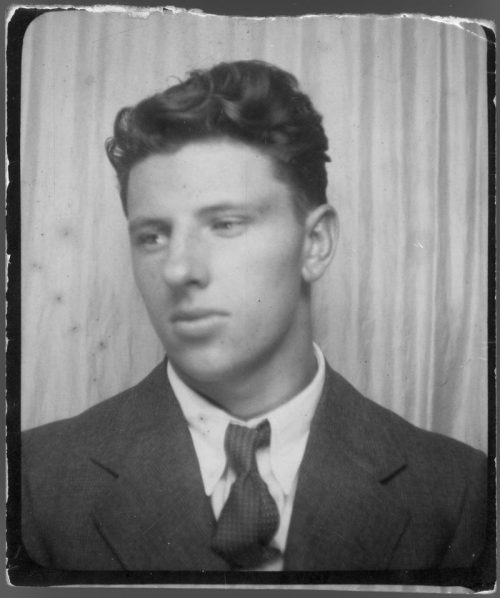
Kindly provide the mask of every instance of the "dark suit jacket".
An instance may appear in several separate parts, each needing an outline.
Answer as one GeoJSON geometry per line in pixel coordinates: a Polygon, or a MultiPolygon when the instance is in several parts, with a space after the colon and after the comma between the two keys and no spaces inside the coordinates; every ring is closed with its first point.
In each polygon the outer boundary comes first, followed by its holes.
{"type": "MultiPolygon", "coordinates": [[[[209,549],[215,522],[202,482],[191,437],[179,406],[170,387],[164,362],[137,386],[94,407],[76,417],[27,431],[23,437],[23,539],[28,553],[39,564],[61,569],[96,570],[228,570],[227,563],[209,549]]],[[[486,496],[485,455],[454,440],[416,428],[393,413],[363,397],[339,375],[328,368],[324,391],[312,424],[310,437],[300,471],[285,557],[285,570],[376,570],[469,566],[481,550],[484,536],[486,496]]]]}

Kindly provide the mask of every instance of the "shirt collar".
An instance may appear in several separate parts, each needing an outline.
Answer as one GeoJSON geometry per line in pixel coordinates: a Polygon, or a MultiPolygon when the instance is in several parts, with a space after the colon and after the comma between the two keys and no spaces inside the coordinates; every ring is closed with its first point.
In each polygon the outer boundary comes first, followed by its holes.
{"type": "Polygon", "coordinates": [[[169,361],[167,365],[168,378],[192,434],[206,493],[210,496],[213,492],[215,486],[223,475],[226,467],[226,457],[224,447],[225,432],[229,423],[250,427],[254,427],[267,418],[271,427],[270,459],[273,474],[286,495],[290,492],[303,456],[309,432],[311,421],[322,393],[325,377],[325,359],[319,347],[314,343],[314,349],[318,365],[316,374],[308,385],[290,400],[266,413],[250,420],[240,420],[207,400],[183,382],[169,361]]]}

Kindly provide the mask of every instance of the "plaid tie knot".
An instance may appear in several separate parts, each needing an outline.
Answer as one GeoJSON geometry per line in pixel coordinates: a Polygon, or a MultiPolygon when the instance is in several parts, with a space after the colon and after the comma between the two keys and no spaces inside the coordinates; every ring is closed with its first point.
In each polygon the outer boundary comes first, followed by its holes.
{"type": "Polygon", "coordinates": [[[225,449],[229,465],[238,476],[250,470],[255,460],[255,455],[258,448],[269,446],[270,442],[270,426],[268,420],[264,420],[257,428],[249,428],[233,424],[229,424],[225,437],[225,449]]]}
{"type": "Polygon", "coordinates": [[[276,503],[270,494],[266,484],[260,476],[256,461],[256,449],[270,445],[270,423],[266,420],[253,429],[229,423],[225,438],[225,448],[229,465],[237,476],[230,493],[219,518],[212,544],[213,550],[222,556],[235,568],[246,568],[255,567],[278,555],[280,550],[268,545],[279,527],[279,514],[276,503]]]}

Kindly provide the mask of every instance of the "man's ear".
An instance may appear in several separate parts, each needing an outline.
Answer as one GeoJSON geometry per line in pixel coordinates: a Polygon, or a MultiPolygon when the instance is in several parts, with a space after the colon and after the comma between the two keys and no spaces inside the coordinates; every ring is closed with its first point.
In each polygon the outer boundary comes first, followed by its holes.
{"type": "Polygon", "coordinates": [[[334,255],[337,244],[338,236],[338,219],[337,214],[334,208],[328,204],[323,204],[312,211],[307,215],[305,224],[304,252],[303,256],[302,275],[305,282],[313,282],[322,276],[334,255]]]}

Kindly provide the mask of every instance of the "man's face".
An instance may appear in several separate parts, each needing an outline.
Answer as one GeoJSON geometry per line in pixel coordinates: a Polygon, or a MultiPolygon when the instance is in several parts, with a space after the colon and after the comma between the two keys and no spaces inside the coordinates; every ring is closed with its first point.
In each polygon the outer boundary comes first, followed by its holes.
{"type": "Polygon", "coordinates": [[[253,147],[226,140],[212,140],[188,144],[175,153],[154,155],[135,165],[130,172],[128,191],[128,212],[134,273],[152,322],[172,362],[181,375],[191,380],[210,383],[223,379],[233,379],[253,373],[300,339],[307,305],[301,273],[304,243],[304,227],[297,217],[290,187],[275,177],[271,158],[253,147]]]}

